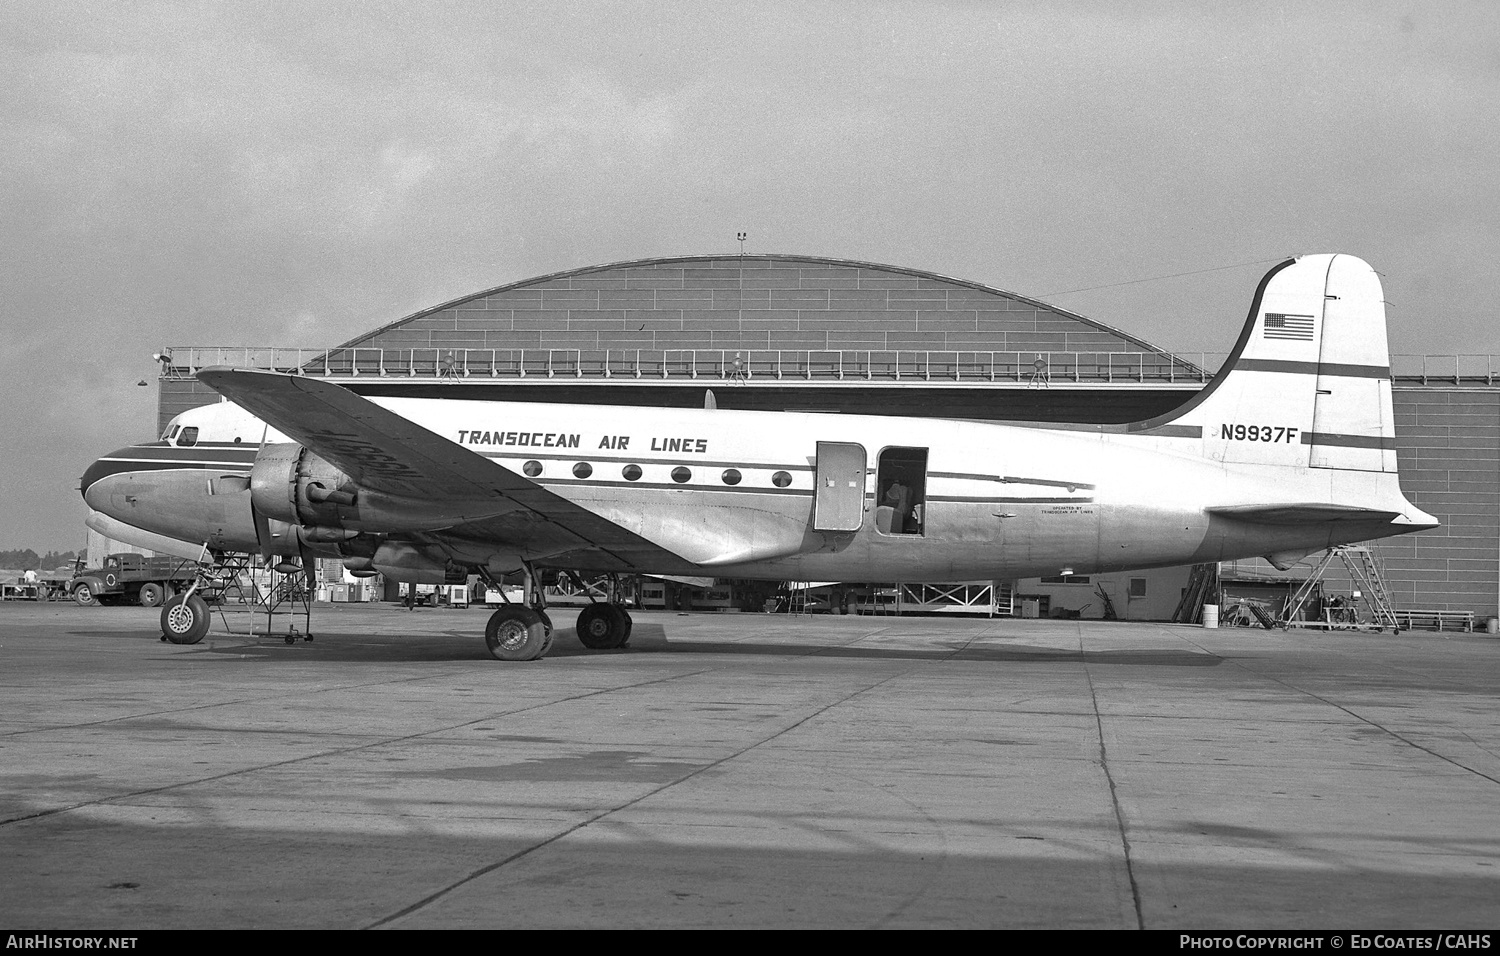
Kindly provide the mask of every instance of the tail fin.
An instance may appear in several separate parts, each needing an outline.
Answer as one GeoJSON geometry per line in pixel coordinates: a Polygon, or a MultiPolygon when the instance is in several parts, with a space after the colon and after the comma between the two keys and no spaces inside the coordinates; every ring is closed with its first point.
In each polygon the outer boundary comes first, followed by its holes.
{"type": "Polygon", "coordinates": [[[1218,375],[1189,405],[1144,425],[1150,430],[1167,425],[1200,427],[1207,458],[1227,462],[1393,473],[1397,470],[1384,300],[1379,278],[1367,263],[1350,255],[1314,255],[1287,261],[1271,270],[1261,282],[1239,341],[1218,375]]]}

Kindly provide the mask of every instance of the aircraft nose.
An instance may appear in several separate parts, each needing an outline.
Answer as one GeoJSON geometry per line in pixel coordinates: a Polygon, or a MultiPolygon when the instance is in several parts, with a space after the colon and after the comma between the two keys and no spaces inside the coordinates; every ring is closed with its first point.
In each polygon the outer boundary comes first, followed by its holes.
{"type": "Polygon", "coordinates": [[[93,462],[86,470],[80,480],[79,490],[85,500],[93,510],[109,513],[105,506],[109,504],[109,486],[114,483],[109,480],[116,475],[130,470],[130,466],[123,461],[131,456],[131,449],[127,447],[113,452],[93,462]]]}
{"type": "Polygon", "coordinates": [[[90,499],[90,489],[102,478],[113,472],[106,459],[99,459],[92,463],[85,471],[80,480],[79,491],[92,507],[93,503],[90,499]]]}

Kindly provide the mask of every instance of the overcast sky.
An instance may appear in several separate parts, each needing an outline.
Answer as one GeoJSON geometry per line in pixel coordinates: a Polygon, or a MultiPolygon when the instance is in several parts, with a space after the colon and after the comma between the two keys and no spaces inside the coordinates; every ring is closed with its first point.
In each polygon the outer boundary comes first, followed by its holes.
{"type": "Polygon", "coordinates": [[[8,0],[0,8],[0,284],[4,305],[0,548],[75,549],[85,541],[77,478],[93,458],[155,431],[154,350],[189,345],[328,346],[437,302],[539,274],[626,259],[735,251],[735,232],[749,232],[748,252],[812,254],[922,268],[1045,299],[1175,350],[1228,350],[1267,261],[1298,253],[1354,252],[1384,275],[1395,353],[1500,353],[1494,296],[1500,251],[1500,4],[1492,3],[925,3],[497,3],[66,3],[8,0]],[[1129,285],[1115,283],[1255,262],[1259,264],[1129,285]]]}

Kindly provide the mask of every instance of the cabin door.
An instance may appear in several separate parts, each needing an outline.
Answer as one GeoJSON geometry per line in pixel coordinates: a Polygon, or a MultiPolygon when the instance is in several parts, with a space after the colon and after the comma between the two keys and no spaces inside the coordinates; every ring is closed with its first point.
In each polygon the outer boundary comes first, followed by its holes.
{"type": "Polygon", "coordinates": [[[813,521],[814,529],[820,531],[849,532],[856,531],[862,526],[865,491],[866,455],[864,447],[857,443],[817,442],[815,503],[813,521]]]}

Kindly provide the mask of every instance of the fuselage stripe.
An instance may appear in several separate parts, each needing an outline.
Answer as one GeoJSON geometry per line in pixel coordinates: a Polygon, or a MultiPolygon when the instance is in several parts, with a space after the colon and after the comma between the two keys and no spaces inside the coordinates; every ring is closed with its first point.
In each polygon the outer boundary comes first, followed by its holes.
{"type": "Polygon", "coordinates": [[[1315,445],[1392,450],[1396,447],[1394,437],[1368,436],[1332,433],[1302,432],[1300,441],[1306,445],[1315,445]]]}
{"type": "Polygon", "coordinates": [[[1237,370],[1288,373],[1340,377],[1390,379],[1391,374],[1389,367],[1336,363],[1325,363],[1313,361],[1300,361],[1273,359],[1243,359],[1233,367],[1237,370]]]}

